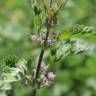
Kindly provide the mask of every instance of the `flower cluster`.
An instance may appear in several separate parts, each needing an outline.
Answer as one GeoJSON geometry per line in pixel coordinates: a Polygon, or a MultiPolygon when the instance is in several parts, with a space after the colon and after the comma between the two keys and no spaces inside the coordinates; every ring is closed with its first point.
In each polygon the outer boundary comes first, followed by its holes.
{"type": "MultiPolygon", "coordinates": [[[[38,86],[39,88],[49,86],[53,83],[52,82],[56,76],[53,72],[48,72],[49,65],[44,64],[44,62],[42,62],[40,69],[39,77],[36,82],[38,82],[36,83],[40,86],[38,86]]],[[[27,79],[25,83],[28,85],[29,84],[35,85],[31,83],[35,83],[34,82],[36,71],[36,69],[33,69],[32,74],[33,75],[26,76],[27,79]]]]}
{"type": "Polygon", "coordinates": [[[52,82],[56,76],[53,72],[48,72],[47,77],[45,76],[43,77],[41,83],[41,87],[49,86],[53,83],[52,82]]]}
{"type": "Polygon", "coordinates": [[[49,65],[47,65],[42,62],[40,70],[40,78],[41,82],[40,80],[41,83],[41,87],[47,86],[51,86],[49,85],[53,83],[52,82],[54,79],[56,75],[52,72],[47,72],[48,70],[49,65]]]}
{"type": "MultiPolygon", "coordinates": [[[[42,43],[45,39],[45,34],[39,36],[37,35],[31,35],[31,40],[34,41],[40,41],[42,43]]],[[[48,45],[50,45],[54,42],[53,41],[52,39],[48,37],[47,42],[48,45]]]]}
{"type": "Polygon", "coordinates": [[[38,38],[40,38],[36,35],[31,35],[32,42],[33,41],[38,41],[38,38]]]}

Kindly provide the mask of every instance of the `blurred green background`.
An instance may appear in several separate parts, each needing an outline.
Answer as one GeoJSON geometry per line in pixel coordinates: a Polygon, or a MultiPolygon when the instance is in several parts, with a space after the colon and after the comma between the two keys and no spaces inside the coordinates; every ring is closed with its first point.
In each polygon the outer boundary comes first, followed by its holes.
{"type": "MultiPolygon", "coordinates": [[[[34,34],[35,33],[34,28],[32,12],[32,10],[29,5],[28,0],[0,0],[0,56],[4,56],[15,55],[18,57],[22,57],[32,61],[33,67],[37,61],[38,56],[40,52],[40,51],[37,47],[30,39],[30,33],[34,34]]],[[[72,54],[63,59],[58,62],[54,61],[48,57],[50,57],[49,51],[45,53],[45,56],[44,61],[51,66],[49,70],[53,70],[56,74],[57,75],[53,85],[47,88],[42,89],[38,91],[38,96],[96,96],[96,50],[92,53],[84,53],[76,55],[72,54]]],[[[60,12],[59,19],[60,19],[59,24],[56,29],[53,30],[56,31],[56,32],[62,30],[65,26],[69,26],[75,24],[83,24],[88,26],[92,26],[96,27],[96,0],[69,0],[69,1],[64,9],[60,12]]],[[[14,84],[13,85],[13,95],[16,96],[32,96],[30,95],[31,91],[31,88],[25,86],[25,85],[18,83],[14,84]]]]}

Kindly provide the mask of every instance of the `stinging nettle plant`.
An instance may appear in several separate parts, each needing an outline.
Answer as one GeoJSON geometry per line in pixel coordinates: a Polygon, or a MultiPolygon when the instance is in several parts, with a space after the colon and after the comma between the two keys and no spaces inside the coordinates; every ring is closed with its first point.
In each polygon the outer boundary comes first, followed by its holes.
{"type": "Polygon", "coordinates": [[[62,7],[63,6],[65,5],[67,1],[63,1],[58,7],[59,0],[56,4],[53,4],[53,0],[50,0],[48,7],[46,4],[46,0],[43,0],[41,1],[43,8],[41,9],[39,5],[39,1],[37,0],[35,0],[34,5],[32,6],[34,17],[34,22],[38,32],[38,36],[34,35],[31,36],[32,40],[35,41],[41,41],[41,51],[38,62],[37,67],[34,74],[35,74],[33,81],[33,89],[34,87],[33,91],[32,96],[36,96],[37,89],[38,85],[38,79],[41,79],[40,84],[41,82],[41,86],[44,85],[42,86],[46,85],[48,86],[51,82],[52,79],[54,79],[55,75],[53,72],[49,72],[47,77],[47,79],[44,75],[45,72],[48,67],[49,66],[46,66],[43,64],[42,63],[43,56],[45,51],[47,47],[51,45],[56,38],[53,39],[52,37],[52,39],[49,37],[50,31],[51,28],[56,25],[58,20],[57,17],[57,16],[59,12],[62,7]],[[45,28],[45,33],[44,31],[42,35],[41,32],[41,31],[42,27],[45,28]],[[44,15],[42,19],[41,20],[41,16],[39,16],[43,13],[44,10],[44,15]],[[41,10],[43,9],[43,11],[41,10]],[[42,22],[43,21],[45,22],[42,22]],[[43,73],[43,76],[42,75],[43,73]],[[43,81],[42,79],[43,78],[43,81]]]}
{"type": "MultiPolygon", "coordinates": [[[[33,42],[38,42],[40,46],[41,50],[39,58],[37,64],[36,68],[32,69],[32,71],[29,75],[28,63],[29,63],[27,60],[23,59],[17,59],[17,58],[13,56],[8,56],[10,57],[6,58],[1,62],[0,61],[0,66],[2,66],[0,69],[0,92],[2,95],[5,94],[7,94],[10,89],[11,91],[11,84],[15,83],[13,82],[23,81],[24,83],[25,84],[29,86],[31,85],[32,87],[32,92],[31,96],[36,96],[37,94],[38,89],[42,88],[43,87],[50,86],[52,83],[56,75],[52,72],[48,72],[48,69],[49,65],[46,65],[43,61],[44,54],[47,49],[50,49],[50,59],[51,57],[53,61],[57,62],[61,60],[65,57],[71,54],[79,54],[83,52],[88,52],[90,49],[90,52],[94,50],[94,48],[90,46],[87,46],[90,44],[88,44],[81,39],[82,38],[86,39],[84,38],[94,37],[96,36],[96,32],[93,27],[90,27],[82,25],[77,24],[70,27],[65,28],[59,33],[51,32],[51,29],[55,27],[58,23],[58,15],[61,9],[65,6],[68,1],[69,0],[61,0],[63,1],[58,0],[54,2],[53,0],[34,0],[30,1],[30,5],[32,10],[32,13],[34,21],[35,28],[37,32],[35,33],[37,34],[33,34],[30,36],[33,42]]],[[[3,95],[5,96],[7,95],[3,95]]]]}

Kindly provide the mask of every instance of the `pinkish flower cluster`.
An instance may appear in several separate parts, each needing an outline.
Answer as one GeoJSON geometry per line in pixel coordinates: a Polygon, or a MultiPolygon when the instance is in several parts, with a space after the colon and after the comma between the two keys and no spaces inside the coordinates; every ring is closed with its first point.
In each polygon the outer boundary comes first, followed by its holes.
{"type": "Polygon", "coordinates": [[[45,86],[49,86],[50,84],[50,83],[47,78],[44,78],[42,83],[42,87],[45,86]]]}
{"type": "Polygon", "coordinates": [[[49,65],[44,64],[44,61],[41,65],[40,73],[41,83],[41,87],[48,86],[49,86],[53,83],[52,82],[56,76],[53,72],[47,72],[48,70],[49,65]]]}
{"type": "Polygon", "coordinates": [[[53,81],[56,76],[53,72],[48,72],[48,73],[47,77],[44,77],[43,80],[42,84],[43,88],[45,86],[50,86],[52,83],[52,79],[53,81]]]}
{"type": "Polygon", "coordinates": [[[39,37],[36,35],[31,35],[32,42],[33,41],[37,41],[39,37]]]}
{"type": "MultiPolygon", "coordinates": [[[[31,36],[31,40],[34,41],[38,41],[43,42],[45,38],[44,36],[32,35],[31,36]]],[[[51,45],[52,41],[51,38],[48,37],[47,43],[49,44],[47,45],[51,45]]]]}
{"type": "Polygon", "coordinates": [[[48,75],[48,79],[53,80],[56,76],[53,72],[49,72],[48,75]]]}
{"type": "MultiPolygon", "coordinates": [[[[52,82],[56,76],[53,72],[48,72],[49,65],[47,65],[43,62],[42,62],[40,70],[39,77],[37,80],[37,84],[38,83],[40,88],[43,87],[49,86],[53,83],[52,82]]],[[[35,76],[36,72],[36,69],[33,69],[32,74],[30,76],[26,76],[27,79],[25,83],[26,84],[28,85],[29,83],[29,85],[34,83],[35,76]]]]}

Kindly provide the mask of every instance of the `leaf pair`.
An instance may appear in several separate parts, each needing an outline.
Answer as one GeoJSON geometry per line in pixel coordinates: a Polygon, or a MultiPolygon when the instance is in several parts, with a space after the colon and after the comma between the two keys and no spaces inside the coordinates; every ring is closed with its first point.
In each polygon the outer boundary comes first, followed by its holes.
{"type": "Polygon", "coordinates": [[[11,84],[20,80],[22,80],[22,75],[23,77],[26,73],[27,69],[26,65],[27,67],[26,63],[27,65],[27,61],[23,59],[20,59],[20,61],[19,59],[17,63],[15,63],[15,67],[11,67],[6,65],[3,69],[3,71],[0,75],[0,88],[1,92],[6,91],[11,89],[11,84]]]}

